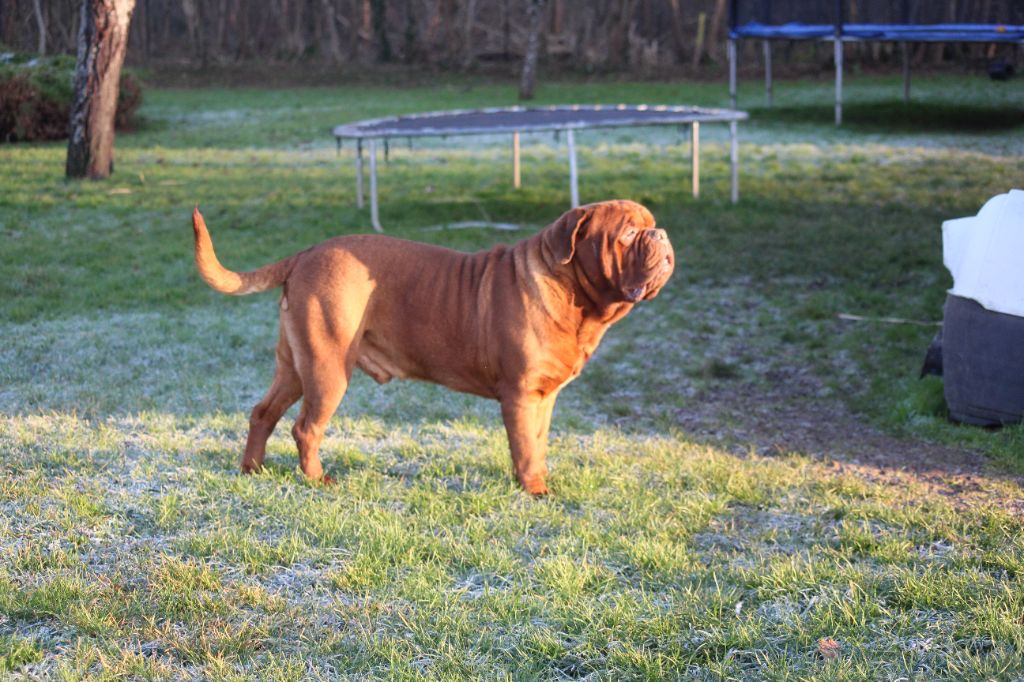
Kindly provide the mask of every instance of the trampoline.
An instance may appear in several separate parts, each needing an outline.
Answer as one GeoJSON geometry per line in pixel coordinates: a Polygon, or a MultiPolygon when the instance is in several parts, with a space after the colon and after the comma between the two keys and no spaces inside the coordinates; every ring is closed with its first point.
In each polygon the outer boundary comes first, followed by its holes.
{"type": "Polygon", "coordinates": [[[364,207],[364,175],[363,142],[367,143],[371,221],[375,230],[382,231],[379,215],[377,164],[378,143],[383,142],[386,155],[389,138],[401,138],[504,134],[512,134],[512,155],[513,187],[520,187],[520,133],[565,132],[569,166],[571,207],[579,206],[578,178],[574,132],[581,129],[676,125],[690,125],[691,142],[692,192],[695,198],[699,197],[699,131],[701,122],[728,123],[730,140],[731,202],[738,202],[738,122],[748,118],[748,113],[736,110],[664,105],[568,105],[533,108],[516,107],[443,111],[366,120],[337,126],[332,130],[340,149],[343,139],[354,139],[356,143],[356,201],[358,209],[364,207]]]}
{"type": "Polygon", "coordinates": [[[735,109],[737,102],[736,76],[737,62],[736,41],[744,39],[762,39],[767,104],[772,105],[771,40],[809,40],[833,42],[835,69],[835,121],[838,126],[842,121],[843,45],[849,41],[894,42],[901,44],[904,100],[908,102],[910,95],[910,43],[942,43],[947,42],[1024,44],[1024,8],[1017,7],[1023,3],[1007,3],[1003,10],[1006,23],[975,24],[967,23],[933,23],[939,3],[885,2],[877,0],[858,0],[861,17],[874,20],[846,23],[853,0],[834,0],[830,2],[807,3],[796,0],[730,0],[729,38],[727,47],[729,70],[729,89],[731,106],[735,109]]]}

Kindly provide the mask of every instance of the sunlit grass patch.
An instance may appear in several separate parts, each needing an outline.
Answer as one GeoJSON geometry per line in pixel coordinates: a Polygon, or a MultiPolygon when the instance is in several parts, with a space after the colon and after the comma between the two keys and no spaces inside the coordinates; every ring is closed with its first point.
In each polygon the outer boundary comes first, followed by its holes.
{"type": "Polygon", "coordinates": [[[288,567],[303,556],[307,547],[301,537],[294,533],[269,540],[265,540],[255,535],[251,529],[216,529],[183,538],[180,542],[178,549],[198,557],[211,557],[238,564],[251,572],[261,572],[276,567],[288,567]]]}
{"type": "MultiPolygon", "coordinates": [[[[105,665],[117,670],[200,668],[208,672],[274,669],[281,655],[335,656],[367,674],[406,669],[476,675],[521,664],[540,677],[552,670],[633,675],[693,669],[740,676],[790,667],[807,673],[833,668],[855,678],[881,656],[896,674],[917,664],[894,656],[908,636],[931,637],[937,648],[925,652],[933,666],[989,666],[988,658],[903,620],[905,613],[947,614],[970,642],[995,641],[989,650],[1009,662],[1004,642],[1022,636],[1011,593],[1017,579],[991,565],[994,549],[1020,555],[999,512],[928,517],[930,497],[902,500],[877,483],[858,483],[797,455],[784,458],[740,458],[712,448],[609,430],[558,440],[552,456],[567,494],[540,503],[522,497],[500,471],[474,474],[477,486],[445,485],[445,472],[473,466],[470,453],[430,445],[439,433],[484,445],[483,462],[504,456],[498,423],[425,423],[388,438],[371,421],[343,421],[338,437],[371,446],[364,464],[341,470],[336,487],[307,486],[291,470],[246,477],[227,471],[198,469],[165,444],[188,438],[237,441],[235,419],[171,420],[155,416],[76,426],[82,440],[114,427],[127,435],[149,420],[153,437],[132,454],[152,467],[156,479],[146,495],[117,494],[93,511],[101,517],[135,519],[136,549],[128,561],[119,539],[102,536],[77,550],[65,544],[44,563],[40,548],[19,550],[6,576],[2,612],[15,623],[62,623],[100,639],[105,665]],[[849,656],[842,665],[820,661],[815,648],[820,637],[836,637],[849,656]],[[116,644],[136,632],[163,652],[156,660],[116,644]],[[91,566],[120,566],[114,584],[93,583],[91,566]],[[284,646],[281,637],[299,626],[310,635],[284,646]],[[413,464],[430,452],[429,468],[402,469],[405,456],[413,464]],[[838,518],[832,505],[846,498],[852,507],[838,518]],[[947,528],[937,540],[927,523],[947,528]]],[[[51,662],[71,670],[100,665],[92,648],[51,662]]],[[[98,452],[91,475],[120,477],[115,451],[98,452]]],[[[68,439],[68,428],[38,431],[39,444],[68,439]]],[[[62,501],[64,486],[45,486],[35,496],[62,501]]],[[[23,510],[44,515],[51,502],[23,510]]]]}
{"type": "Polygon", "coordinates": [[[175,556],[164,555],[154,559],[155,565],[148,570],[150,589],[155,605],[155,612],[166,618],[177,620],[198,616],[206,617],[222,615],[228,611],[225,599],[223,580],[217,572],[209,567],[192,560],[183,560],[175,556]]]}

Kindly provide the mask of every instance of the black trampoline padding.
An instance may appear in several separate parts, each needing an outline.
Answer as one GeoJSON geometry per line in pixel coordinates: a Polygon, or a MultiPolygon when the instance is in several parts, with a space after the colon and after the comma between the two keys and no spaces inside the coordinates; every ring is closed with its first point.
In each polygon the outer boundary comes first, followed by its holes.
{"type": "Polygon", "coordinates": [[[748,116],[746,112],[725,109],[664,105],[568,105],[536,108],[516,107],[434,112],[360,121],[335,127],[333,133],[336,138],[372,138],[471,135],[494,133],[527,132],[591,128],[668,125],[716,121],[726,122],[745,120],[748,116]]]}

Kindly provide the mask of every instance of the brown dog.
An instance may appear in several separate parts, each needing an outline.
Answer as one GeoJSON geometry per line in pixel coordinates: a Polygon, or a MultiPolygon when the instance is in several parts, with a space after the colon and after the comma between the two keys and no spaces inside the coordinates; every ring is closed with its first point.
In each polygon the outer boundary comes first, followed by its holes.
{"type": "Polygon", "coordinates": [[[234,273],[220,265],[199,209],[193,213],[196,264],[201,277],[215,290],[239,296],[282,286],[276,375],[266,397],[253,409],[241,471],[250,473],[262,467],[267,440],[282,414],[302,396],[303,405],[292,431],[298,448],[301,469],[311,480],[324,478],[318,451],[327,423],[341,401],[356,366],[381,384],[397,377],[423,380],[500,401],[515,474],[523,488],[534,495],[547,494],[545,453],[551,416],[558,392],[581,371],[610,325],[625,316],[637,301],[654,298],[674,269],[674,254],[665,231],[657,228],[649,210],[631,201],[607,201],[570,210],[538,234],[519,243],[472,254],[376,235],[355,235],[336,238],[249,273],[234,273]]]}

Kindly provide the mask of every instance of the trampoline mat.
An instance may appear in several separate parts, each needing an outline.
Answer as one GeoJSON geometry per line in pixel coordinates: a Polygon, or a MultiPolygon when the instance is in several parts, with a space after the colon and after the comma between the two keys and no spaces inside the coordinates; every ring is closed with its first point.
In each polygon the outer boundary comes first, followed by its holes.
{"type": "Polygon", "coordinates": [[[510,107],[469,111],[436,112],[363,121],[337,126],[333,131],[334,136],[357,138],[399,136],[433,136],[575,129],[585,128],[683,124],[692,122],[745,120],[748,116],[745,112],[723,109],[662,105],[578,105],[537,108],[510,107]]]}

